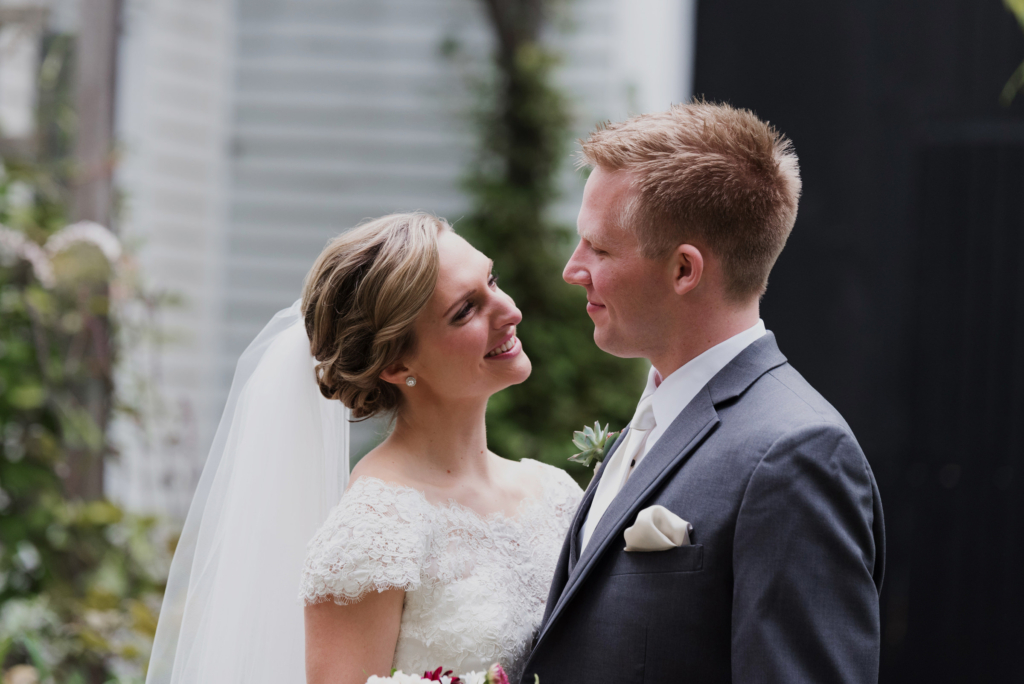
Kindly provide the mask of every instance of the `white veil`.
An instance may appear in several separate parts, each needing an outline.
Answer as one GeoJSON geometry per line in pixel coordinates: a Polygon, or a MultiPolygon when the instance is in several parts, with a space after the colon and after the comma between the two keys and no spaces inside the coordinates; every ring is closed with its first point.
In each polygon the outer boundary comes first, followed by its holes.
{"type": "Polygon", "coordinates": [[[305,682],[303,608],[299,596],[299,583],[307,544],[344,492],[348,477],[348,410],[338,401],[328,401],[319,392],[299,302],[275,315],[238,360],[229,397],[172,562],[146,682],[150,684],[287,684],[305,682]]]}

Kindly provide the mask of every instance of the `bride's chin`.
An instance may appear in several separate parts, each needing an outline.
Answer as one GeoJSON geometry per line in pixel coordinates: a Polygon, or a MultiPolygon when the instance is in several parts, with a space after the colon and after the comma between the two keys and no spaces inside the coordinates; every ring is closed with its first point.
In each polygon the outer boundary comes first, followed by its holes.
{"type": "Polygon", "coordinates": [[[524,353],[520,353],[514,364],[507,368],[502,375],[502,382],[500,387],[494,391],[495,393],[514,385],[520,384],[528,379],[532,372],[532,364],[529,359],[524,353]]]}
{"type": "Polygon", "coordinates": [[[523,382],[528,379],[532,372],[532,363],[527,355],[523,352],[520,352],[520,357],[517,361],[514,371],[518,375],[518,379],[512,384],[518,384],[523,382]]]}

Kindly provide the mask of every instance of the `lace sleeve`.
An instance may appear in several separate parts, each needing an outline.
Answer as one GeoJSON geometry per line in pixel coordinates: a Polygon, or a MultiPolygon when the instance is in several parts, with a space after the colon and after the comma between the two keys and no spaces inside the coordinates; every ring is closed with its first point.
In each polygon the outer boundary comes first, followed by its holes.
{"type": "Polygon", "coordinates": [[[557,516],[571,521],[574,516],[583,496],[583,491],[573,478],[563,469],[551,467],[556,491],[554,507],[557,516]]]}
{"type": "MultiPolygon", "coordinates": [[[[545,498],[555,520],[567,527],[574,516],[583,496],[583,491],[573,478],[563,469],[537,461],[531,461],[545,485],[545,498]]],[[[522,459],[526,461],[531,459],[522,459]]]]}
{"type": "Polygon", "coordinates": [[[421,496],[413,489],[389,484],[374,478],[359,478],[350,488],[308,545],[301,583],[300,598],[307,605],[331,600],[340,605],[355,603],[371,590],[382,591],[399,588],[407,591],[417,589],[423,581],[422,573],[430,545],[430,528],[427,509],[421,496]]]}

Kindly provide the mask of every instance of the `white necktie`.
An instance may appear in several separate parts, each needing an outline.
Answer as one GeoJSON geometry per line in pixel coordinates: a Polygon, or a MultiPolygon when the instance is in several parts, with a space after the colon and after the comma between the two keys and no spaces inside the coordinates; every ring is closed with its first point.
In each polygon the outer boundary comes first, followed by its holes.
{"type": "Polygon", "coordinates": [[[598,523],[628,478],[634,462],[642,453],[649,434],[656,425],[653,409],[653,393],[641,400],[630,424],[625,443],[614,453],[609,461],[601,466],[604,471],[583,528],[580,553],[585,549],[598,523]]]}

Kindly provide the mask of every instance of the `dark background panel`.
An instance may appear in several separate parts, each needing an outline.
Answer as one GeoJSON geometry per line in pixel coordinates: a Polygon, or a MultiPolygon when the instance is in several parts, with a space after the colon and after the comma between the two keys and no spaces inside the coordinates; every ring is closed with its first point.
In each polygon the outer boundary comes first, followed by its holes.
{"type": "Polygon", "coordinates": [[[882,682],[1024,682],[1024,398],[1024,94],[1008,108],[997,102],[1002,86],[1024,57],[1024,32],[999,0],[955,0],[837,3],[804,0],[722,0],[699,5],[695,93],[756,111],[791,137],[801,160],[804,189],[797,226],[774,272],[763,305],[763,317],[792,363],[849,419],[879,478],[887,520],[889,564],[883,598],[882,682]]]}

